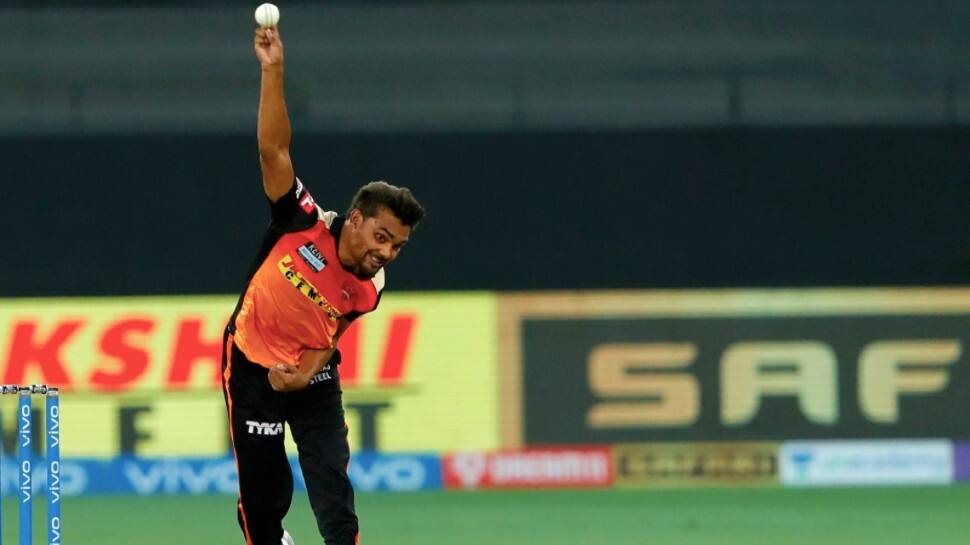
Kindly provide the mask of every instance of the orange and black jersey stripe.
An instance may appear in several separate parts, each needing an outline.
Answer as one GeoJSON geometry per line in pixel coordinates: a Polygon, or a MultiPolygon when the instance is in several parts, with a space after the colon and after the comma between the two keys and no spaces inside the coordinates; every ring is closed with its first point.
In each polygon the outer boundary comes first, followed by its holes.
{"type": "Polygon", "coordinates": [[[384,284],[383,268],[373,279],[362,279],[343,268],[338,257],[338,245],[344,219],[335,212],[325,212],[318,206],[300,180],[296,179],[290,190],[275,203],[271,203],[272,221],[264,237],[260,251],[250,273],[248,282],[228,326],[237,347],[252,361],[267,367],[280,363],[298,365],[301,354],[308,349],[331,349],[341,320],[351,320],[377,307],[384,284]]]}

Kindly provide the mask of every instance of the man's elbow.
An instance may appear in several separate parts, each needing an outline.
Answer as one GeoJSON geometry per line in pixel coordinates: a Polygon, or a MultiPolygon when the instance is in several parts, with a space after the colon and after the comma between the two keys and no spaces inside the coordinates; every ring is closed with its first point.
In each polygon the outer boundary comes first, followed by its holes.
{"type": "Polygon", "coordinates": [[[289,152],[287,148],[274,147],[266,147],[260,146],[259,151],[260,162],[264,166],[273,166],[287,164],[290,160],[289,152]]]}

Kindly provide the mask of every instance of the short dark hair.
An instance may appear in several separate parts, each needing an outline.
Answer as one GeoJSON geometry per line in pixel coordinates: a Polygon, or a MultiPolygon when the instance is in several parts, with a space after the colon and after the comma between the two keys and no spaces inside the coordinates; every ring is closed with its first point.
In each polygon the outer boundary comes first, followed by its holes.
{"type": "Polygon", "coordinates": [[[387,207],[403,224],[414,228],[424,218],[425,210],[407,187],[398,187],[382,181],[373,181],[362,186],[357,192],[353,199],[347,212],[347,217],[356,209],[360,209],[364,217],[375,217],[381,207],[387,207]]]}

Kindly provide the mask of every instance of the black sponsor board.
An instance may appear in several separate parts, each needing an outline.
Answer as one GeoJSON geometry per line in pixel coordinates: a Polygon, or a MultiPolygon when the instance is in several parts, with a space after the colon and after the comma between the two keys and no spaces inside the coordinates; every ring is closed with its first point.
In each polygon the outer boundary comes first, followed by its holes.
{"type": "Polygon", "coordinates": [[[733,317],[523,317],[521,323],[522,441],[532,445],[659,441],[782,440],[786,439],[970,437],[970,359],[965,351],[970,347],[970,313],[950,314],[733,317]]]}

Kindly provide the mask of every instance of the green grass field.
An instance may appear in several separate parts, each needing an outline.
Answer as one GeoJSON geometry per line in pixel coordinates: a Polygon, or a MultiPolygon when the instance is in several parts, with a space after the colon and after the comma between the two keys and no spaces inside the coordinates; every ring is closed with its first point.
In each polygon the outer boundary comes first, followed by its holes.
{"type": "MultiPolygon", "coordinates": [[[[702,489],[647,491],[435,492],[403,494],[359,494],[358,506],[362,524],[362,543],[374,545],[745,545],[923,545],[963,545],[970,542],[970,486],[933,488],[781,489],[702,489]]],[[[233,498],[227,496],[133,498],[129,497],[67,498],[64,505],[65,543],[79,545],[202,545],[243,543],[235,523],[233,498]]],[[[298,495],[285,524],[300,545],[321,544],[305,497],[298,495]]],[[[4,543],[16,543],[16,506],[4,501],[4,543]]],[[[35,543],[44,542],[43,521],[44,503],[35,504],[35,543]]]]}

